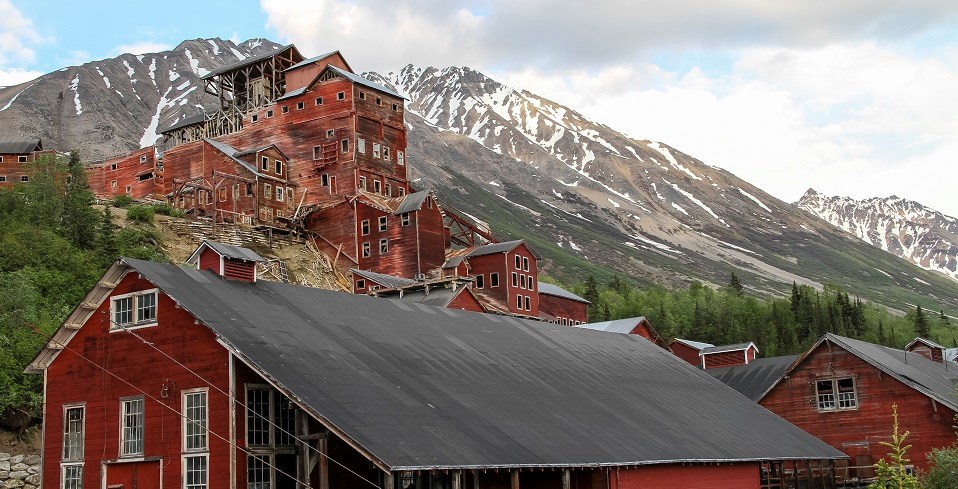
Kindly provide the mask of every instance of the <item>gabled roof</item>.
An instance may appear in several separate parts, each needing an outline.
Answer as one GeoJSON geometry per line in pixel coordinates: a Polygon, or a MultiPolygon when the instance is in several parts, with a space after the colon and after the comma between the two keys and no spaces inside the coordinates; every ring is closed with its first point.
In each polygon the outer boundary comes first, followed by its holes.
{"type": "Polygon", "coordinates": [[[922,343],[926,345],[931,348],[934,348],[944,350],[948,349],[942,345],[938,344],[938,343],[928,339],[920,337],[916,337],[913,341],[906,345],[905,350],[909,350],[917,343],[922,343]]]}
{"type": "Polygon", "coordinates": [[[335,433],[341,433],[374,461],[391,470],[533,467],[571,467],[846,458],[843,454],[722,385],[707,374],[639,337],[609,334],[512,318],[447,309],[274,282],[247,283],[220,279],[210,272],[126,258],[120,262],[137,272],[213,332],[224,347],[335,433]],[[687,402],[692,398],[709,399],[705,402],[687,402]]]}
{"type": "Polygon", "coordinates": [[[207,113],[199,113],[186,117],[171,125],[158,131],[161,135],[181,128],[204,122],[207,118],[207,113]]]}
{"type": "Polygon", "coordinates": [[[421,209],[427,198],[431,196],[433,192],[427,190],[416,192],[405,195],[400,204],[393,213],[395,215],[399,215],[404,213],[417,211],[421,209]]]}
{"type": "Polygon", "coordinates": [[[646,320],[644,316],[629,318],[601,322],[587,323],[577,325],[574,327],[601,331],[626,334],[631,333],[637,325],[646,320]]]}
{"type": "Polygon", "coordinates": [[[255,175],[275,180],[282,180],[274,176],[261,173],[257,166],[241,159],[239,156],[243,154],[248,154],[248,152],[242,152],[225,143],[213,139],[205,138],[204,141],[255,175]]]}
{"type": "MultiPolygon", "coordinates": [[[[520,245],[525,244],[525,241],[520,239],[511,241],[496,243],[490,243],[476,247],[465,256],[469,257],[474,257],[500,253],[508,253],[520,245]]],[[[526,246],[533,255],[538,259],[541,257],[530,247],[526,243],[526,246]]]]}
{"type": "MultiPolygon", "coordinates": [[[[384,93],[391,96],[405,100],[405,97],[393,90],[373,82],[354,73],[342,69],[332,65],[327,65],[316,78],[318,81],[327,71],[331,71],[338,75],[351,81],[356,84],[384,93]]],[[[312,86],[315,81],[309,85],[312,86]]]]}
{"type": "Polygon", "coordinates": [[[342,55],[339,50],[335,50],[330,52],[313,57],[302,61],[290,67],[285,70],[286,72],[300,68],[317,62],[334,55],[339,54],[344,63],[349,67],[348,63],[342,55]]]}
{"type": "Polygon", "coordinates": [[[416,281],[411,279],[369,271],[350,268],[350,271],[354,274],[387,288],[397,288],[412,285],[417,283],[416,281]]]}
{"type": "Polygon", "coordinates": [[[299,52],[293,43],[285,46],[280,47],[275,50],[240,60],[220,67],[210,72],[201,78],[205,80],[242,67],[262,61],[281,53],[287,50],[291,50],[293,57],[298,57],[301,61],[303,57],[299,52]]]}
{"type": "Polygon", "coordinates": [[[401,294],[397,291],[392,292],[387,295],[379,295],[382,297],[431,306],[446,308],[455,299],[461,294],[467,294],[472,296],[478,303],[479,301],[469,287],[462,286],[455,288],[443,286],[430,287],[426,291],[426,287],[411,289],[413,290],[404,289],[401,294]]]}
{"type": "Polygon", "coordinates": [[[265,259],[255,252],[247,248],[225,244],[204,239],[200,245],[191,255],[187,260],[187,264],[195,264],[199,258],[203,250],[210,248],[219,255],[225,258],[235,259],[252,262],[265,262],[265,259]]]}
{"type": "Polygon", "coordinates": [[[708,348],[714,347],[714,345],[707,343],[684,339],[679,338],[675,338],[671,341],[677,342],[701,352],[703,349],[708,348]]]}
{"type": "Polygon", "coordinates": [[[748,398],[754,401],[759,401],[774,383],[780,380],[786,370],[799,356],[794,354],[780,357],[760,358],[753,360],[748,365],[739,365],[706,369],[706,372],[748,398]]]}
{"type": "Polygon", "coordinates": [[[742,343],[716,346],[710,346],[700,349],[700,354],[705,355],[736,351],[744,351],[750,347],[754,347],[757,353],[759,351],[754,342],[746,342],[742,343]]]}
{"type": "MultiPolygon", "coordinates": [[[[827,333],[789,367],[783,376],[800,367],[803,362],[825,342],[838,346],[906,385],[942,404],[954,411],[958,411],[958,399],[956,399],[956,386],[958,386],[958,369],[953,366],[949,367],[948,362],[942,363],[933,361],[920,354],[900,350],[840,336],[831,333],[827,333]]],[[[774,387],[774,383],[761,397],[774,387]]]]}
{"type": "Polygon", "coordinates": [[[23,139],[19,140],[15,139],[0,139],[0,154],[28,154],[37,151],[42,151],[42,141],[38,138],[33,138],[31,139],[23,139]]]}
{"type": "Polygon", "coordinates": [[[555,285],[543,282],[539,282],[538,287],[538,291],[540,294],[544,294],[568,299],[589,304],[591,302],[573,293],[555,285]]]}

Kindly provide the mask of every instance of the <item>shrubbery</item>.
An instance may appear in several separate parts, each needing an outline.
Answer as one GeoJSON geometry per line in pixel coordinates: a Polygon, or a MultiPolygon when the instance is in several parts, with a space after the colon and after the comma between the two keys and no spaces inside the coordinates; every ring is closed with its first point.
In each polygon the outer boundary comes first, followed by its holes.
{"type": "Polygon", "coordinates": [[[126,194],[122,194],[114,197],[111,201],[111,206],[119,208],[124,208],[129,206],[134,203],[134,199],[130,196],[126,194]]]}
{"type": "Polygon", "coordinates": [[[137,205],[132,205],[127,208],[127,219],[131,221],[146,224],[152,224],[153,222],[155,211],[153,206],[137,205]]]}

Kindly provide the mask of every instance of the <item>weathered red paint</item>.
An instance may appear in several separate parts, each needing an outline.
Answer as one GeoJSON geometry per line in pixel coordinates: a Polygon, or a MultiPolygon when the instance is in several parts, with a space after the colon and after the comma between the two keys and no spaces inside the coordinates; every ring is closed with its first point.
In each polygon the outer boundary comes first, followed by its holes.
{"type": "Polygon", "coordinates": [[[679,341],[673,340],[668,345],[674,354],[688,363],[701,367],[701,360],[699,354],[700,350],[694,348],[679,341]]]}
{"type": "Polygon", "coordinates": [[[744,349],[727,351],[716,353],[703,353],[701,356],[701,362],[699,366],[704,366],[704,368],[713,368],[747,364],[752,361],[757,357],[757,350],[754,345],[750,345],[744,349]]]}
{"type": "Polygon", "coordinates": [[[588,304],[583,302],[563,297],[556,296],[539,292],[539,308],[541,313],[556,318],[552,321],[563,325],[574,325],[588,322],[587,312],[588,304]]]}
{"type": "Polygon", "coordinates": [[[759,465],[755,463],[743,463],[741,464],[717,464],[713,465],[697,464],[680,465],[678,464],[645,466],[627,469],[611,469],[609,489],[656,489],[670,487],[689,489],[747,489],[760,487],[760,472],[759,465]]]}
{"type": "Polygon", "coordinates": [[[472,276],[483,276],[483,288],[476,288],[476,293],[489,300],[495,301],[498,305],[512,313],[530,316],[539,316],[539,303],[537,265],[537,258],[524,243],[520,243],[513,250],[503,253],[475,256],[469,258],[472,276]],[[493,286],[491,276],[494,272],[498,274],[499,286],[493,286]],[[517,297],[522,297],[522,308],[518,306],[517,297]],[[519,256],[519,267],[516,266],[516,256],[519,256]],[[525,307],[528,296],[529,308],[525,307]],[[524,266],[528,260],[528,271],[524,266]],[[513,274],[517,278],[513,282],[513,274]]]}

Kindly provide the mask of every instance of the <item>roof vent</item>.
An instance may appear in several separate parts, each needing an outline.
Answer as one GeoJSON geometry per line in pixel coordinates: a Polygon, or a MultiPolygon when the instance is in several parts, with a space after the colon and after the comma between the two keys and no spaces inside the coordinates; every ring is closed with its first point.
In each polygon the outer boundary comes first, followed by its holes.
{"type": "Polygon", "coordinates": [[[211,271],[222,278],[255,283],[257,278],[256,269],[256,263],[266,261],[251,249],[204,240],[188,259],[187,264],[194,265],[199,269],[211,271]]]}

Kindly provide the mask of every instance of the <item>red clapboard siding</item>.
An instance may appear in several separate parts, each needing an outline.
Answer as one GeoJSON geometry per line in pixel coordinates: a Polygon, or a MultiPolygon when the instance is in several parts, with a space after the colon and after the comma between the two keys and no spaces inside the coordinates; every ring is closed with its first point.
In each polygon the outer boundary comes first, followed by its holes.
{"type": "Polygon", "coordinates": [[[699,350],[696,349],[677,341],[672,341],[669,346],[674,354],[688,363],[697,366],[701,366],[701,360],[699,354],[699,350]]]}
{"type": "Polygon", "coordinates": [[[702,355],[702,359],[704,363],[705,368],[712,368],[736,365],[743,365],[750,362],[756,358],[756,351],[754,347],[750,346],[745,350],[736,350],[702,355]]]}
{"type": "Polygon", "coordinates": [[[477,299],[465,288],[462,288],[456,296],[446,307],[450,309],[459,309],[476,312],[484,312],[484,309],[477,299]]]}
{"type": "Polygon", "coordinates": [[[582,302],[566,298],[545,294],[539,294],[539,309],[544,313],[555,317],[559,319],[558,324],[569,325],[574,325],[576,322],[583,323],[587,322],[587,309],[588,305],[582,302]]]}
{"type": "Polygon", "coordinates": [[[500,253],[469,257],[472,276],[484,275],[485,286],[480,292],[499,301],[514,313],[535,316],[539,315],[539,302],[537,268],[537,259],[524,244],[519,244],[516,248],[506,253],[500,253]],[[515,255],[520,256],[520,265],[524,264],[522,258],[529,259],[529,271],[515,267],[515,255]],[[512,273],[516,273],[518,277],[522,275],[526,276],[526,285],[524,288],[520,279],[517,286],[513,286],[512,273]],[[500,287],[492,287],[488,274],[499,273],[500,287]],[[523,296],[523,308],[517,307],[517,296],[523,296]],[[530,297],[530,309],[525,309],[525,296],[530,297]],[[529,277],[532,277],[532,287],[529,286],[529,277]]]}
{"type": "MultiPolygon", "coordinates": [[[[181,396],[182,390],[208,387],[209,429],[229,439],[228,398],[128,332],[109,332],[109,298],[98,309],[67,346],[120,377],[115,378],[69,350],[62,351],[47,369],[43,475],[46,488],[59,486],[63,422],[63,406],[67,403],[85,403],[86,428],[84,486],[101,487],[99,467],[102,461],[116,459],[119,453],[120,397],[143,395],[134,385],[156,399],[145,398],[145,457],[162,457],[165,488],[180,488],[181,460],[181,396]]],[[[157,311],[158,325],[135,330],[137,334],[224,391],[228,389],[228,354],[206,327],[194,324],[194,317],[184,310],[176,308],[172,300],[160,293],[157,311]]],[[[210,458],[210,483],[212,487],[229,487],[229,445],[211,434],[209,438],[210,458]]],[[[134,273],[122,278],[112,296],[154,287],[134,273]]]]}
{"type": "Polygon", "coordinates": [[[610,489],[649,489],[670,488],[697,489],[747,489],[760,487],[760,470],[758,464],[742,464],[718,465],[657,465],[626,469],[612,469],[610,476],[610,489]]]}
{"type": "Polygon", "coordinates": [[[224,273],[223,275],[225,278],[239,280],[247,282],[253,282],[255,277],[255,263],[231,259],[224,259],[224,273]]]}
{"type": "Polygon", "coordinates": [[[930,398],[883,373],[873,366],[839,347],[824,342],[811,353],[807,359],[789,374],[789,378],[779,383],[760,401],[761,405],[806,431],[854,458],[864,450],[877,460],[885,456],[889,449],[880,445],[879,441],[889,441],[892,430],[892,404],[897,403],[901,431],[911,431],[907,443],[913,445],[908,454],[917,468],[927,469],[925,454],[933,448],[947,446],[955,441],[955,432],[952,426],[955,413],[949,409],[933,402],[930,398]],[[823,379],[852,376],[855,380],[859,409],[819,412],[817,407],[815,379],[823,379]]]}

